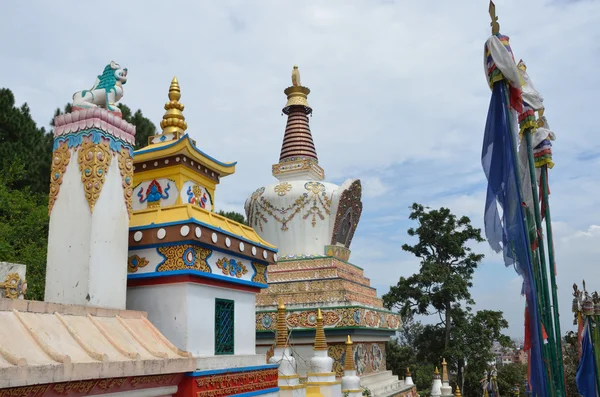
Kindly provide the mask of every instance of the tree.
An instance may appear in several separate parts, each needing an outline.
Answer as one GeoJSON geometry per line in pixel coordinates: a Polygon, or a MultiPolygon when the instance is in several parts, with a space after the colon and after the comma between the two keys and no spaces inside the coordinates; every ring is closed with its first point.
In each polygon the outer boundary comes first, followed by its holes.
{"type": "Polygon", "coordinates": [[[525,364],[517,363],[504,364],[498,368],[498,374],[497,378],[500,396],[506,396],[511,395],[514,393],[516,386],[519,390],[519,396],[525,396],[525,381],[527,378],[527,367],[525,364]]]}
{"type": "Polygon", "coordinates": [[[119,103],[118,106],[122,113],[122,116],[124,120],[136,126],[135,145],[136,150],[144,147],[148,145],[148,138],[152,136],[156,135],[156,127],[149,118],[144,117],[142,111],[138,109],[133,115],[130,108],[126,104],[119,103]]]}
{"type": "Polygon", "coordinates": [[[576,383],[576,373],[579,362],[578,343],[578,338],[577,333],[570,331],[564,336],[563,343],[563,358],[565,373],[566,387],[568,396],[579,396],[579,395],[576,383]]]}
{"type": "Polygon", "coordinates": [[[389,293],[383,295],[384,303],[388,308],[399,306],[403,315],[412,314],[430,314],[430,308],[434,309],[433,314],[438,314],[445,327],[445,348],[449,346],[451,323],[451,313],[455,303],[465,300],[469,305],[473,303],[469,290],[474,272],[485,255],[474,253],[467,245],[470,241],[483,242],[480,229],[473,228],[468,217],[464,216],[458,219],[446,208],[432,210],[414,202],[409,219],[418,221],[419,226],[415,229],[411,227],[407,232],[410,237],[418,236],[418,243],[414,245],[403,244],[402,249],[412,253],[421,260],[420,272],[406,279],[402,277],[396,286],[392,287],[389,293]]]}
{"type": "Polygon", "coordinates": [[[22,164],[24,168],[22,176],[15,182],[15,189],[30,188],[31,193],[48,193],[52,146],[52,137],[42,128],[38,129],[30,114],[29,106],[25,103],[20,107],[16,107],[13,93],[8,89],[0,89],[0,166],[8,170],[13,164],[22,164]]]}
{"type": "Polygon", "coordinates": [[[504,344],[510,344],[510,339],[502,334],[502,330],[509,327],[501,312],[484,310],[473,314],[470,307],[474,303],[469,290],[472,286],[473,274],[483,259],[484,255],[475,253],[468,245],[473,242],[484,242],[480,230],[472,226],[469,218],[465,216],[458,218],[446,208],[431,210],[419,204],[414,203],[409,218],[417,222],[417,228],[408,228],[408,235],[418,239],[415,245],[404,244],[401,248],[421,259],[419,272],[407,278],[402,277],[383,297],[384,304],[388,309],[397,308],[405,318],[411,318],[416,315],[434,315],[440,319],[437,323],[425,325],[415,341],[416,357],[417,362],[440,363],[444,357],[449,364],[450,369],[457,373],[457,381],[464,386],[466,396],[469,396],[468,385],[476,386],[488,364],[493,359],[492,348],[493,342],[497,340],[504,344]],[[468,362],[468,372],[463,372],[468,362]]]}
{"type": "Polygon", "coordinates": [[[230,211],[226,212],[222,210],[221,210],[217,212],[217,214],[223,216],[236,222],[240,223],[244,225],[248,225],[245,219],[244,215],[241,214],[234,211],[230,211]]]}
{"type": "Polygon", "coordinates": [[[29,187],[22,188],[22,182],[27,174],[25,165],[15,161],[0,168],[0,260],[27,265],[26,276],[28,287],[26,299],[43,300],[44,296],[47,246],[48,224],[48,214],[47,199],[45,195],[33,193],[29,187]]]}

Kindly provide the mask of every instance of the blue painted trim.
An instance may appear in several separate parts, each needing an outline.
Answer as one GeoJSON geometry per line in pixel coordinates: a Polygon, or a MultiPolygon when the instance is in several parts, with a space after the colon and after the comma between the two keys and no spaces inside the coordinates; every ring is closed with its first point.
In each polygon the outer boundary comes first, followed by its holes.
{"type": "Polygon", "coordinates": [[[158,272],[134,273],[127,275],[128,280],[135,279],[141,279],[158,278],[185,275],[196,276],[230,283],[243,285],[262,289],[269,288],[267,284],[256,283],[251,281],[217,275],[215,274],[203,272],[196,270],[172,270],[174,271],[158,272]]]}
{"type": "Polygon", "coordinates": [[[93,129],[84,130],[59,136],[54,139],[53,150],[56,150],[61,142],[67,142],[68,147],[71,148],[76,147],[82,144],[83,138],[85,136],[89,136],[94,144],[98,144],[101,142],[101,138],[108,139],[111,151],[120,152],[121,148],[124,147],[129,150],[131,156],[133,156],[134,152],[133,146],[120,139],[113,136],[97,128],[91,128],[93,129]]]}
{"type": "Polygon", "coordinates": [[[233,373],[253,371],[272,369],[276,369],[280,366],[277,364],[268,364],[266,365],[254,366],[231,368],[221,369],[215,370],[197,371],[186,373],[185,376],[195,376],[193,377],[202,376],[216,375],[218,374],[233,373]]]}
{"type": "Polygon", "coordinates": [[[255,257],[252,257],[243,253],[232,251],[234,250],[226,250],[206,243],[193,240],[185,239],[187,240],[181,240],[174,242],[155,243],[130,247],[129,246],[129,251],[133,251],[147,249],[185,244],[189,244],[197,246],[203,247],[231,256],[235,256],[247,260],[251,262],[255,262],[266,265],[268,267],[269,263],[263,259],[259,259],[255,257]]]}
{"type": "Polygon", "coordinates": [[[183,140],[183,139],[187,139],[192,147],[201,155],[221,166],[228,168],[234,167],[238,162],[228,163],[223,163],[208,155],[196,147],[191,139],[187,133],[183,137],[178,140],[173,142],[173,143],[155,148],[151,148],[149,147],[138,150],[135,153],[139,155],[140,154],[148,153],[157,151],[161,151],[169,148],[177,144],[183,140]]]}
{"type": "Polygon", "coordinates": [[[280,389],[281,388],[277,387],[275,388],[265,389],[252,392],[250,392],[238,394],[233,395],[233,396],[242,397],[248,397],[266,394],[271,393],[278,393],[280,389]]]}
{"type": "Polygon", "coordinates": [[[211,230],[220,232],[231,237],[239,239],[248,243],[267,250],[274,253],[278,253],[278,249],[271,248],[243,237],[206,223],[199,221],[194,218],[190,218],[185,220],[162,223],[158,224],[152,223],[148,225],[134,227],[130,227],[129,230],[132,231],[144,230],[170,226],[183,224],[188,223],[193,223],[207,228],[211,230]]]}

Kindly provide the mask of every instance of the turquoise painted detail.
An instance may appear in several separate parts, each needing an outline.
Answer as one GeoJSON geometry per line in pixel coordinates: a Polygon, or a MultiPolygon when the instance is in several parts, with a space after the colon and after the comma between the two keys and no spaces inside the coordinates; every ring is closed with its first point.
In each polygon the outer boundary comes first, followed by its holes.
{"type": "Polygon", "coordinates": [[[230,355],[234,354],[234,300],[220,299],[216,298],[215,301],[215,355],[230,355]]]}
{"type": "Polygon", "coordinates": [[[59,136],[54,139],[53,150],[56,150],[62,142],[66,142],[69,148],[73,148],[81,145],[83,141],[83,137],[89,137],[94,144],[99,144],[104,139],[109,141],[109,146],[111,150],[118,153],[124,148],[128,150],[131,156],[135,153],[132,145],[101,130],[97,129],[91,129],[59,136]]]}

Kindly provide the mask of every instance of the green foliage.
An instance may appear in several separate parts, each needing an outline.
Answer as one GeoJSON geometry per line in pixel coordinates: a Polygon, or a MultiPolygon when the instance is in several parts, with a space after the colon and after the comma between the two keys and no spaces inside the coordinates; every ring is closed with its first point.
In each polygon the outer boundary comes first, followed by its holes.
{"type": "Polygon", "coordinates": [[[473,274],[485,256],[473,252],[469,245],[484,240],[479,229],[473,227],[469,218],[465,216],[458,218],[446,208],[431,210],[415,202],[409,218],[417,222],[418,226],[408,230],[409,236],[418,238],[415,245],[405,244],[401,247],[421,260],[419,272],[407,278],[402,277],[383,297],[386,308],[398,308],[406,321],[417,315],[432,315],[440,321],[434,324],[418,325],[418,331],[401,337],[406,339],[397,346],[390,346],[391,356],[387,358],[391,367],[412,365],[413,379],[419,390],[430,388],[433,365],[439,365],[444,357],[448,363],[449,369],[467,397],[477,395],[480,388],[479,380],[493,358],[492,348],[494,340],[508,346],[512,342],[501,331],[509,326],[501,312],[485,310],[473,314],[469,306],[474,304],[470,291],[473,274]]]}
{"type": "Polygon", "coordinates": [[[568,396],[579,396],[579,395],[576,383],[576,373],[579,361],[578,350],[578,344],[577,333],[570,331],[566,333],[566,334],[563,340],[563,358],[565,373],[566,387],[568,396]]]}
{"type": "Polygon", "coordinates": [[[217,212],[217,214],[242,224],[247,225],[244,215],[241,214],[234,211],[230,211],[226,212],[222,210],[221,210],[217,212]]]}
{"type": "Polygon", "coordinates": [[[144,117],[142,111],[138,109],[133,115],[131,110],[126,104],[119,103],[118,106],[122,113],[122,116],[124,120],[136,126],[135,145],[136,150],[144,147],[148,145],[148,138],[156,134],[156,126],[148,118],[144,117]]]}
{"type": "Polygon", "coordinates": [[[0,89],[0,166],[7,170],[15,164],[21,164],[25,167],[19,179],[14,181],[15,189],[29,188],[32,193],[48,193],[52,146],[53,141],[51,135],[46,133],[44,128],[38,129],[30,114],[29,108],[26,103],[19,107],[15,107],[15,99],[13,93],[8,89],[0,89]]]}
{"type": "Polygon", "coordinates": [[[6,163],[0,171],[0,260],[27,265],[26,276],[28,286],[27,299],[42,300],[44,296],[48,227],[48,217],[47,196],[33,193],[29,187],[22,188],[23,180],[27,174],[25,166],[15,161],[9,164],[6,163]]]}
{"type": "Polygon", "coordinates": [[[499,390],[501,396],[508,396],[513,395],[516,388],[519,388],[519,396],[525,396],[525,381],[527,377],[527,365],[518,363],[512,363],[510,364],[506,364],[498,367],[498,374],[497,379],[499,390]]]}

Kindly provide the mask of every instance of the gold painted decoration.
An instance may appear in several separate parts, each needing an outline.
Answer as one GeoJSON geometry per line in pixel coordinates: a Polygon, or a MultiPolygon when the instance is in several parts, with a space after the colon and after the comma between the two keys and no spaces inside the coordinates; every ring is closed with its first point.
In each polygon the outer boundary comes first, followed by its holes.
{"type": "Polygon", "coordinates": [[[283,196],[292,189],[292,185],[290,183],[286,182],[283,182],[278,184],[274,187],[274,191],[280,196],[283,196]]]}
{"type": "Polygon", "coordinates": [[[49,216],[57,198],[63,179],[63,177],[70,160],[70,151],[67,142],[62,142],[53,153],[52,158],[49,198],[49,216]]]}
{"type": "Polygon", "coordinates": [[[129,219],[132,215],[132,205],[133,183],[133,159],[128,149],[122,147],[118,160],[120,173],[122,178],[122,184],[124,191],[124,195],[125,203],[127,208],[129,219]]]}
{"type": "Polygon", "coordinates": [[[221,269],[223,274],[238,278],[240,278],[245,275],[248,271],[247,267],[243,263],[243,262],[239,260],[222,258],[216,261],[217,267],[221,269]]]}
{"type": "Polygon", "coordinates": [[[133,255],[128,258],[128,273],[135,273],[140,268],[147,266],[149,262],[146,258],[142,257],[140,257],[137,255],[133,255]]]}
{"type": "Polygon", "coordinates": [[[158,266],[157,271],[160,272],[176,270],[195,270],[208,273],[212,273],[211,269],[206,260],[212,253],[212,250],[206,248],[194,246],[189,244],[182,245],[179,245],[157,248],[159,254],[165,258],[163,262],[158,266]]]}
{"type": "MultiPolygon", "coordinates": [[[[263,230],[263,223],[267,222],[267,214],[281,224],[281,231],[288,231],[288,223],[292,221],[296,216],[304,210],[307,211],[302,215],[303,219],[311,218],[312,227],[316,227],[317,217],[323,220],[330,214],[331,198],[327,196],[325,185],[319,182],[308,182],[304,185],[306,192],[297,198],[292,204],[287,207],[278,207],[263,196],[264,188],[257,190],[251,197],[248,209],[248,221],[250,225],[256,226],[263,230]]],[[[286,189],[280,186],[287,182],[276,185],[275,190],[281,197],[286,194],[282,192],[286,189]]]]}
{"type": "Polygon", "coordinates": [[[4,297],[11,299],[17,299],[21,295],[25,295],[27,288],[27,284],[25,280],[21,279],[18,273],[9,273],[6,278],[4,282],[0,283],[0,290],[3,289],[5,290],[4,297]]]}
{"type": "Polygon", "coordinates": [[[267,266],[263,264],[252,262],[252,266],[254,267],[255,271],[255,273],[252,279],[253,282],[264,284],[267,284],[267,266]]]}
{"type": "Polygon", "coordinates": [[[92,141],[84,140],[78,152],[78,161],[84,190],[91,212],[93,212],[95,204],[101,192],[112,158],[111,152],[107,143],[103,142],[95,145],[92,141]]]}
{"type": "MultiPolygon", "coordinates": [[[[352,361],[359,376],[385,371],[386,354],[385,353],[385,343],[377,342],[360,342],[351,344],[351,355],[348,360],[352,361]]],[[[347,353],[348,345],[343,344],[328,345],[328,354],[334,361],[332,370],[336,373],[336,376],[343,376],[347,353]]]]}

